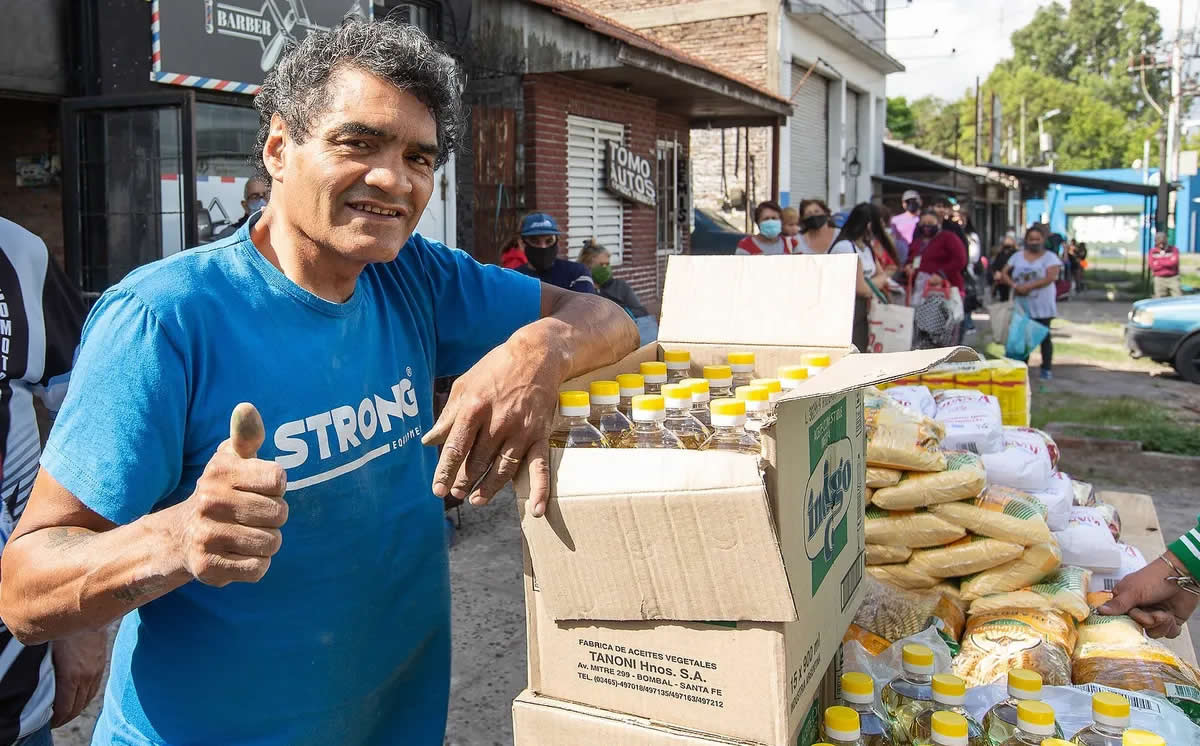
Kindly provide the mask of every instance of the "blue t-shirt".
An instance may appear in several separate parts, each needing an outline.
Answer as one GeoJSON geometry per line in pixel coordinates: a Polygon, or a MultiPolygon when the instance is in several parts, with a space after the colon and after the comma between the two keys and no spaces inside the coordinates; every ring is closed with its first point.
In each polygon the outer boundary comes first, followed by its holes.
{"type": "Polygon", "coordinates": [[[471,256],[413,235],[394,261],[366,266],[350,299],[341,305],[320,299],[290,281],[255,249],[245,225],[235,236],[140,268],[101,297],[87,321],[70,391],[44,453],[42,465],[89,508],[120,525],[186,498],[218,444],[228,437],[230,412],[239,401],[251,401],[261,413],[268,435],[258,457],[278,461],[287,470],[289,515],[281,548],[261,582],[216,588],[194,581],[126,615],[120,627],[94,744],[404,744],[440,746],[444,737],[450,664],[448,556],[443,531],[443,505],[430,491],[437,452],[419,441],[432,424],[433,377],[460,374],[540,313],[540,284],[518,272],[478,264],[471,256]]]}

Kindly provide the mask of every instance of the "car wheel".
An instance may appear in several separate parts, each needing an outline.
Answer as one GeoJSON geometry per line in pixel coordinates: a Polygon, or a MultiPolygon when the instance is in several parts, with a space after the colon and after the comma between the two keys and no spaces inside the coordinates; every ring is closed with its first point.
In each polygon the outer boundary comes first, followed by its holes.
{"type": "Polygon", "coordinates": [[[1200,334],[1196,334],[1185,340],[1176,352],[1173,365],[1180,376],[1191,382],[1200,384],[1200,334]]]}

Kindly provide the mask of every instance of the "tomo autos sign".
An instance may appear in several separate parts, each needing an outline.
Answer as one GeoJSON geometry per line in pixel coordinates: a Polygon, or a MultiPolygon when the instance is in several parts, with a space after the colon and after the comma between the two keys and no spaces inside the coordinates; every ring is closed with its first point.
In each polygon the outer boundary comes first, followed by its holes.
{"type": "Polygon", "coordinates": [[[326,30],[340,23],[344,17],[355,14],[370,19],[371,3],[367,0],[155,0],[152,4],[152,79],[156,82],[252,94],[257,93],[267,71],[273,68],[288,45],[299,42],[311,31],[326,30]]]}
{"type": "Polygon", "coordinates": [[[607,143],[606,186],[608,190],[628,200],[651,206],[656,205],[656,191],[651,164],[649,160],[634,153],[623,145],[609,139],[607,143]]]}

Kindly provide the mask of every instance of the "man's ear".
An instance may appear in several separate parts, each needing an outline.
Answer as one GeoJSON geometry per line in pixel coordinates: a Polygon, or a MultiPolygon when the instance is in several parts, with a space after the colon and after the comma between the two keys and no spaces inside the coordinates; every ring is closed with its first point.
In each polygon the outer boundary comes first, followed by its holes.
{"type": "Polygon", "coordinates": [[[271,118],[269,130],[263,150],[263,159],[265,168],[271,176],[273,181],[280,182],[284,181],[284,173],[286,166],[288,151],[291,141],[286,125],[280,114],[274,113],[271,118]]]}

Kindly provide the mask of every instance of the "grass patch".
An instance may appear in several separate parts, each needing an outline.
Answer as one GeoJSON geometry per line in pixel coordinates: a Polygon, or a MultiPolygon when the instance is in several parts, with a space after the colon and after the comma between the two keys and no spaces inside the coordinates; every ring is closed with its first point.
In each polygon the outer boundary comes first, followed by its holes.
{"type": "MultiPolygon", "coordinates": [[[[1136,295],[1148,297],[1152,295],[1152,279],[1144,283],[1139,269],[1126,270],[1117,268],[1089,267],[1085,272],[1085,282],[1092,287],[1100,285],[1109,286],[1113,289],[1119,289],[1136,295]]],[[[1190,272],[1185,269],[1180,276],[1182,286],[1200,287],[1200,273],[1190,272]]]]}
{"type": "Polygon", "coordinates": [[[1043,427],[1052,422],[1113,427],[1117,429],[1094,429],[1082,428],[1076,431],[1081,435],[1105,439],[1141,441],[1145,450],[1192,456],[1200,455],[1200,428],[1184,425],[1174,421],[1166,407],[1146,400],[1131,397],[1103,398],[1058,393],[1050,394],[1034,390],[1032,420],[1034,427],[1043,427]]]}
{"type": "Polygon", "coordinates": [[[1127,364],[1134,361],[1123,347],[1098,345],[1058,340],[1056,339],[1054,343],[1055,356],[1059,355],[1099,362],[1127,364]]]}

